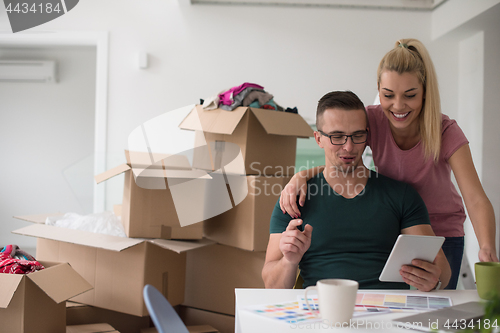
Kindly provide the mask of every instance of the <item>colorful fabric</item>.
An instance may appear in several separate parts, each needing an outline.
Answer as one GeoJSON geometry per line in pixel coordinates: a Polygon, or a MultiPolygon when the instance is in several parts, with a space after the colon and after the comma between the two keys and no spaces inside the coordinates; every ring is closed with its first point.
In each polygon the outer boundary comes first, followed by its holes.
{"type": "Polygon", "coordinates": [[[457,123],[446,115],[442,115],[442,135],[441,150],[438,162],[434,163],[432,159],[424,160],[424,152],[422,143],[420,142],[409,150],[401,150],[397,145],[392,135],[388,120],[380,105],[367,107],[370,129],[368,139],[368,144],[371,148],[375,165],[378,172],[386,176],[409,184],[415,188],[424,201],[428,210],[433,230],[437,236],[454,237],[464,237],[463,223],[466,217],[462,200],[451,180],[451,167],[448,160],[459,148],[468,143],[467,139],[457,123]]]}
{"type": "Polygon", "coordinates": [[[279,105],[275,103],[273,99],[271,99],[271,100],[264,104],[260,104],[257,100],[253,102],[249,105],[249,107],[254,108],[266,109],[271,110],[283,111],[283,110],[279,105]]]}
{"type": "Polygon", "coordinates": [[[270,101],[272,98],[273,100],[273,95],[270,94],[264,91],[258,90],[257,90],[250,92],[243,100],[242,105],[244,106],[248,106],[254,102],[254,101],[258,101],[259,105],[263,105],[270,101]]]}
{"type": "Polygon", "coordinates": [[[234,103],[234,97],[236,96],[245,89],[249,87],[251,87],[264,90],[264,87],[261,86],[256,84],[250,83],[243,83],[242,85],[231,88],[223,93],[219,94],[219,106],[222,104],[230,106],[234,103]]]}
{"type": "Polygon", "coordinates": [[[242,105],[242,102],[247,95],[254,91],[264,91],[262,90],[257,88],[251,87],[247,87],[236,95],[232,96],[234,97],[232,105],[228,105],[220,104],[220,108],[224,110],[231,111],[238,107],[242,105]]]}
{"type": "Polygon", "coordinates": [[[219,104],[219,95],[227,90],[223,90],[221,91],[220,91],[215,95],[209,97],[203,100],[203,102],[199,104],[201,104],[204,110],[213,110],[218,108],[219,104]]]}
{"type": "Polygon", "coordinates": [[[257,100],[248,105],[251,108],[261,108],[261,105],[257,100]]]}
{"type": "Polygon", "coordinates": [[[39,263],[35,258],[26,252],[22,250],[16,245],[6,245],[0,252],[0,273],[19,274],[25,274],[34,272],[40,270],[44,269],[44,266],[39,263]]]}

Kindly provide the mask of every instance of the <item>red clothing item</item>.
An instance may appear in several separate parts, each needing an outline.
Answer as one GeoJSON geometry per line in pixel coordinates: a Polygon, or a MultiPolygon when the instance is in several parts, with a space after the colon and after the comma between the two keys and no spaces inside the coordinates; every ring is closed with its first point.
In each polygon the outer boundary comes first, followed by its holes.
{"type": "Polygon", "coordinates": [[[25,274],[34,272],[45,268],[30,255],[21,250],[15,245],[9,245],[4,247],[0,253],[0,273],[21,274],[25,274]]]}
{"type": "Polygon", "coordinates": [[[379,173],[394,179],[405,182],[413,186],[423,199],[428,210],[432,227],[436,235],[448,237],[459,237],[464,236],[463,223],[466,217],[462,200],[451,180],[451,167],[447,160],[460,148],[469,142],[457,123],[446,115],[442,115],[442,135],[441,150],[438,162],[435,164],[433,159],[424,160],[424,152],[422,143],[420,142],[409,150],[401,150],[397,145],[392,135],[389,125],[389,121],[384,114],[380,105],[367,107],[370,128],[369,132],[368,143],[372,150],[374,163],[379,173]]]}

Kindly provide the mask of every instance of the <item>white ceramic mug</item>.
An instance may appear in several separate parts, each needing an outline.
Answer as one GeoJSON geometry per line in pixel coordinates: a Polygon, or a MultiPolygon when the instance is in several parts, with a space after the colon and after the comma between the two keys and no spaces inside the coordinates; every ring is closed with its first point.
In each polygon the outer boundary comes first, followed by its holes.
{"type": "Polygon", "coordinates": [[[309,310],[311,310],[307,297],[308,290],[317,290],[319,302],[319,309],[321,318],[329,325],[334,326],[347,322],[348,324],[352,317],[356,300],[357,292],[359,285],[356,281],[344,279],[324,279],[317,282],[316,286],[310,286],[305,289],[304,297],[309,310]]]}

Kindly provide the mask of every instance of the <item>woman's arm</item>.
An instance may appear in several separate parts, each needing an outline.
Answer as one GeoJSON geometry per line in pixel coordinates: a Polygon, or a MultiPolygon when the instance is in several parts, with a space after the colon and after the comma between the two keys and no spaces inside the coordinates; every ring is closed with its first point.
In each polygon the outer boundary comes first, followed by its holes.
{"type": "Polygon", "coordinates": [[[297,218],[300,217],[300,211],[297,205],[297,196],[300,192],[299,201],[300,206],[304,205],[307,192],[307,181],[324,170],[325,166],[319,166],[309,169],[300,171],[293,176],[289,182],[281,192],[280,201],[280,207],[284,214],[287,213],[293,218],[297,218]]]}
{"type": "Polygon", "coordinates": [[[449,163],[453,171],[462,195],[480,247],[480,251],[478,255],[480,261],[498,261],[495,239],[496,233],[496,228],[494,212],[492,205],[485,193],[478,176],[473,162],[469,146],[470,145],[466,144],[458,149],[449,159],[449,163]]]}

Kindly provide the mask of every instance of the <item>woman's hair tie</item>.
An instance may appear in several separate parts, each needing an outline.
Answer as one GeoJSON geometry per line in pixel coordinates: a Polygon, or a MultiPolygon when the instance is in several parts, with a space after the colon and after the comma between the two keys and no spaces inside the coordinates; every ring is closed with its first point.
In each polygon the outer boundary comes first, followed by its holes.
{"type": "Polygon", "coordinates": [[[403,43],[400,41],[398,41],[399,45],[397,46],[408,49],[408,45],[404,43],[403,43]]]}

